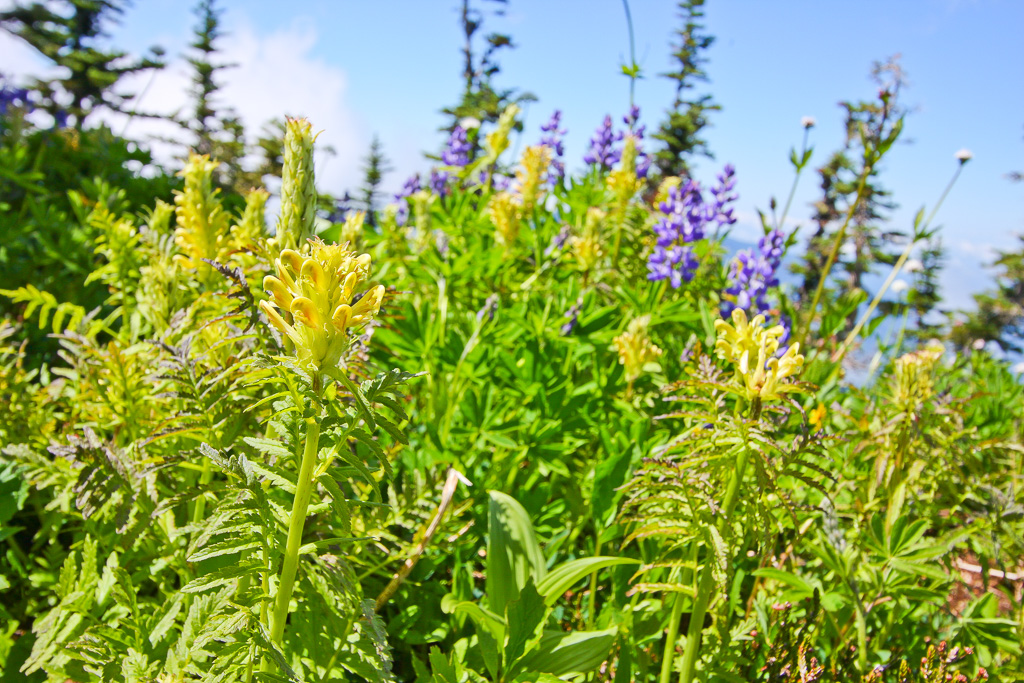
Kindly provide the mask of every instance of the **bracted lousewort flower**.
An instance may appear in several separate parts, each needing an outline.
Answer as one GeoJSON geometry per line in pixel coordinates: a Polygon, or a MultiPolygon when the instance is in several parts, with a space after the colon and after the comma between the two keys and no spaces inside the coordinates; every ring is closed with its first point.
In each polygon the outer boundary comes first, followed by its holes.
{"type": "Polygon", "coordinates": [[[551,149],[545,145],[528,146],[522,155],[520,166],[516,172],[516,185],[521,201],[521,215],[528,215],[538,203],[543,194],[551,158],[551,149]]]}
{"type": "Polygon", "coordinates": [[[629,324],[626,331],[614,338],[613,342],[619,356],[619,363],[624,366],[626,379],[631,385],[643,372],[645,366],[656,361],[662,354],[662,350],[651,341],[648,330],[650,323],[650,315],[644,315],[632,320],[629,324]]]}
{"type": "Polygon", "coordinates": [[[275,274],[264,277],[264,288],[271,298],[259,305],[272,324],[293,342],[298,363],[316,372],[331,370],[339,364],[350,344],[349,329],[357,329],[371,320],[379,311],[385,289],[381,285],[359,292],[369,278],[371,261],[369,254],[360,255],[341,245],[328,245],[316,239],[310,241],[310,253],[306,256],[286,248],[275,261],[275,274]],[[282,312],[290,313],[291,323],[283,316],[282,312]]]}
{"type": "Polygon", "coordinates": [[[776,357],[785,329],[780,325],[766,327],[764,315],[758,315],[749,321],[745,312],[737,307],[731,314],[732,324],[721,319],[714,322],[717,335],[715,350],[718,357],[734,365],[736,381],[746,398],[753,404],[779,399],[783,394],[801,390],[800,385],[783,382],[789,378],[795,378],[802,369],[804,358],[799,352],[799,343],[792,344],[781,357],[776,357]]]}
{"type": "Polygon", "coordinates": [[[219,190],[213,187],[213,175],[219,164],[205,155],[191,154],[185,166],[177,175],[185,180],[183,190],[175,192],[176,227],[174,241],[180,252],[174,259],[182,267],[208,273],[210,268],[203,263],[201,259],[222,260],[231,250],[231,237],[229,229],[230,216],[223,208],[219,190]]]}

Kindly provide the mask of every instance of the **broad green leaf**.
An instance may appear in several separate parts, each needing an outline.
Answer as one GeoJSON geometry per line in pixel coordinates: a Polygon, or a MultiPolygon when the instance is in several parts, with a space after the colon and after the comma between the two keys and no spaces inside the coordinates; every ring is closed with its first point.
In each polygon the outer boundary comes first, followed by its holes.
{"type": "Polygon", "coordinates": [[[532,578],[528,578],[526,583],[519,592],[519,597],[508,604],[506,612],[506,639],[504,643],[503,654],[507,676],[515,676],[518,671],[518,664],[521,657],[532,648],[541,638],[543,625],[549,612],[541,595],[535,587],[532,578]]]}
{"type": "Polygon", "coordinates": [[[586,673],[595,669],[605,662],[614,645],[617,634],[617,627],[599,631],[579,631],[570,633],[558,631],[546,631],[543,636],[537,649],[524,659],[524,665],[530,669],[558,676],[564,676],[576,673],[586,673]]]}
{"type": "Polygon", "coordinates": [[[496,491],[490,491],[488,543],[486,574],[486,591],[490,610],[496,613],[504,613],[508,603],[517,598],[520,591],[531,576],[536,584],[544,579],[546,572],[546,563],[528,515],[523,507],[514,499],[506,494],[496,491]]]}
{"type": "Polygon", "coordinates": [[[566,591],[583,578],[601,569],[613,566],[631,564],[639,564],[639,560],[620,557],[590,557],[565,562],[552,569],[538,584],[537,588],[548,606],[553,605],[566,591]]]}

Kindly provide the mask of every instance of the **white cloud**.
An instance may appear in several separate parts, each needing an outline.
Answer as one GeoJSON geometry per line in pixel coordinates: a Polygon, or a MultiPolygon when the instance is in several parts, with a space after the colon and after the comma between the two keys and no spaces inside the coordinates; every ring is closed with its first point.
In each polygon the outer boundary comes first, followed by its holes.
{"type": "MultiPolygon", "coordinates": [[[[245,16],[233,13],[225,18],[232,22],[220,45],[219,62],[238,65],[222,72],[223,88],[218,94],[217,107],[222,112],[232,108],[241,118],[252,141],[259,135],[266,121],[286,115],[308,117],[317,133],[317,162],[318,187],[323,191],[338,193],[357,186],[361,182],[360,164],[371,142],[346,101],[348,79],[344,70],[311,54],[319,38],[316,28],[308,22],[298,21],[267,34],[260,34],[245,16]],[[333,148],[334,155],[326,153],[328,147],[333,148]]],[[[169,115],[179,111],[187,115],[192,106],[190,92],[191,67],[180,57],[170,61],[164,70],[125,77],[119,89],[138,94],[132,105],[145,112],[169,115]]],[[[107,122],[114,131],[137,139],[152,136],[188,141],[180,129],[166,121],[102,113],[94,119],[107,122]]],[[[14,76],[40,75],[47,63],[18,39],[0,31],[0,70],[14,76]]],[[[153,140],[150,146],[158,160],[165,163],[182,154],[182,148],[166,141],[153,140]]],[[[191,36],[178,36],[177,44],[164,40],[168,55],[181,55],[191,36]]]]}

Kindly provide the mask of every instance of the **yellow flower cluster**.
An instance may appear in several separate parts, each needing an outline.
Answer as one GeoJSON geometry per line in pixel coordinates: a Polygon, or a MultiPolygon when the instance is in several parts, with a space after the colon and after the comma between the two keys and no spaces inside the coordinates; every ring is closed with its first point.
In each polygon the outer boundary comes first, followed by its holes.
{"type": "Polygon", "coordinates": [[[609,174],[606,181],[607,187],[613,198],[612,204],[614,212],[618,215],[623,215],[630,201],[642,187],[643,181],[636,176],[636,161],[637,157],[636,140],[633,135],[626,135],[620,166],[609,174]]]}
{"type": "Polygon", "coordinates": [[[662,354],[662,350],[651,342],[648,332],[650,316],[645,315],[630,321],[626,332],[614,338],[613,343],[619,355],[619,363],[624,366],[627,381],[632,382],[642,374],[645,365],[656,361],[662,354]]]}
{"type": "Polygon", "coordinates": [[[348,214],[341,229],[341,243],[347,244],[351,247],[355,247],[358,238],[362,233],[363,226],[366,215],[366,211],[353,211],[348,214]]]}
{"type": "Polygon", "coordinates": [[[604,255],[604,251],[600,241],[599,227],[601,222],[605,217],[605,212],[595,207],[590,207],[587,212],[582,232],[580,236],[572,236],[569,241],[570,250],[576,262],[578,270],[585,273],[591,272],[596,266],[604,255]]]}
{"type": "Polygon", "coordinates": [[[293,341],[299,362],[317,371],[336,367],[351,342],[346,330],[364,325],[378,313],[385,291],[383,285],[366,290],[356,302],[356,291],[369,277],[371,261],[369,254],[358,255],[342,245],[327,245],[318,240],[310,240],[310,255],[305,256],[286,248],[275,262],[276,275],[264,277],[264,288],[272,299],[259,305],[272,324],[293,341]],[[282,313],[288,314],[290,323],[282,313]]]}
{"type": "Polygon", "coordinates": [[[191,154],[186,165],[177,175],[184,178],[184,190],[175,192],[176,220],[175,243],[182,253],[174,258],[183,268],[194,269],[205,265],[200,259],[222,260],[230,251],[229,215],[222,206],[219,190],[213,187],[213,175],[219,164],[205,155],[191,154]]]}
{"type": "Polygon", "coordinates": [[[528,215],[533,209],[543,195],[543,186],[551,159],[551,149],[546,145],[528,146],[521,157],[520,167],[516,172],[517,185],[521,198],[521,215],[528,215]]]}
{"type": "Polygon", "coordinates": [[[935,365],[942,356],[944,349],[941,343],[933,339],[925,348],[905,354],[895,361],[895,365],[892,385],[894,398],[897,403],[911,409],[921,404],[933,395],[933,380],[932,376],[935,365]]]}
{"type": "Polygon", "coordinates": [[[495,241],[507,246],[513,244],[519,232],[520,222],[520,205],[517,197],[509,192],[502,191],[493,195],[489,201],[487,209],[495,228],[495,241]]]}
{"type": "Polygon", "coordinates": [[[716,320],[715,325],[718,338],[715,346],[717,357],[735,364],[737,378],[743,388],[748,399],[766,401],[780,398],[782,394],[799,390],[796,385],[782,383],[785,379],[798,376],[805,358],[799,354],[799,343],[793,343],[781,358],[774,357],[779,348],[779,340],[785,331],[781,325],[765,328],[765,317],[759,314],[749,321],[743,309],[735,309],[732,313],[732,324],[722,320],[716,320]]]}

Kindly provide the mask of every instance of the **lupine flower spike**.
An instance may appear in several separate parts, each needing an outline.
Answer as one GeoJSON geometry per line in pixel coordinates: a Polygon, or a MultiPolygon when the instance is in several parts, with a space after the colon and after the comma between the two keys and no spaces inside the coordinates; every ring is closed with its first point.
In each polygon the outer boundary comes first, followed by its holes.
{"type": "Polygon", "coordinates": [[[358,291],[369,278],[371,259],[368,254],[359,255],[342,245],[328,245],[316,239],[310,241],[310,254],[305,256],[286,248],[275,262],[275,274],[264,277],[264,287],[271,300],[261,302],[260,307],[273,325],[293,342],[299,363],[315,372],[334,369],[339,364],[348,348],[352,337],[347,333],[350,328],[357,329],[370,321],[379,311],[385,290],[381,285],[362,292],[358,291]],[[288,322],[281,313],[290,313],[294,322],[288,322]]]}

